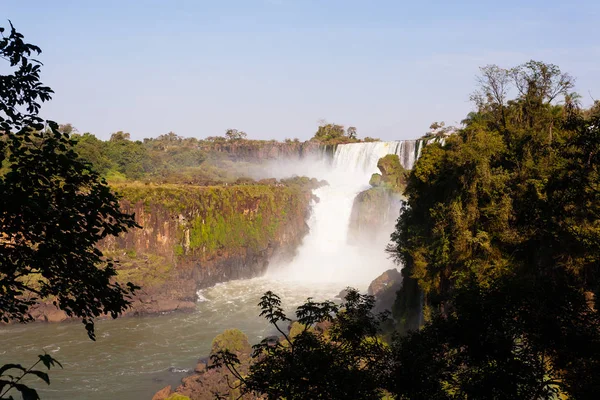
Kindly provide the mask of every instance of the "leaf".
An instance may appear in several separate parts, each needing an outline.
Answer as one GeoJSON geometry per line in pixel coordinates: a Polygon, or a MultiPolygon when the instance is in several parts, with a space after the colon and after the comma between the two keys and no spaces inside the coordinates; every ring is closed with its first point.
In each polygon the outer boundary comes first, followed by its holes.
{"type": "Polygon", "coordinates": [[[4,373],[8,370],[13,369],[17,369],[23,372],[26,372],[26,369],[24,367],[19,364],[6,364],[1,367],[0,368],[0,376],[5,374],[4,373]]]}
{"type": "Polygon", "coordinates": [[[15,389],[18,390],[21,394],[23,398],[23,400],[40,400],[40,398],[36,390],[29,387],[23,384],[18,383],[14,385],[15,389]]]}
{"type": "Polygon", "coordinates": [[[45,365],[47,369],[50,369],[52,365],[53,366],[57,365],[61,368],[63,368],[62,364],[57,360],[52,357],[52,356],[48,354],[43,354],[45,355],[40,355],[38,356],[41,362],[45,365]]]}
{"type": "Polygon", "coordinates": [[[29,371],[28,374],[34,375],[45,382],[49,385],[50,383],[49,377],[47,373],[41,371],[33,370],[31,371],[29,371]]]}

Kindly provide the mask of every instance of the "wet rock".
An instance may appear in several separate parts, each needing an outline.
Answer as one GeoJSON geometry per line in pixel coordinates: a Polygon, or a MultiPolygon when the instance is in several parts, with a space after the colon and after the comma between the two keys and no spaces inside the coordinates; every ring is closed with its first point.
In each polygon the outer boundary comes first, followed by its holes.
{"type": "Polygon", "coordinates": [[[395,283],[401,281],[402,276],[398,270],[394,268],[386,271],[374,280],[371,283],[368,288],[368,294],[376,297],[382,294],[387,288],[391,286],[395,283]]]}

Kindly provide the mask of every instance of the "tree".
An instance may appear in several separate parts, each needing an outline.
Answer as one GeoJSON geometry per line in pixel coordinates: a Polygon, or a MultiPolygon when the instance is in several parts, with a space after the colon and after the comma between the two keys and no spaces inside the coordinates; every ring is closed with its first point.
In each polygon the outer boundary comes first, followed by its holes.
{"type": "Polygon", "coordinates": [[[65,133],[66,134],[71,135],[78,132],[77,128],[76,128],[70,123],[66,123],[68,124],[60,124],[58,129],[61,133],[65,133]]]}
{"type": "Polygon", "coordinates": [[[253,362],[247,374],[242,374],[238,369],[240,363],[237,355],[227,350],[218,351],[211,356],[212,368],[227,367],[240,384],[232,388],[244,394],[252,394],[270,399],[381,399],[384,393],[385,373],[389,352],[379,335],[380,324],[388,318],[386,314],[373,314],[374,298],[349,289],[344,302],[340,307],[329,301],[318,303],[310,299],[296,310],[297,319],[288,333],[279,325],[291,321],[282,310],[280,297],[271,292],[265,293],[260,302],[261,313],[277,330],[281,336],[277,342],[268,337],[253,347],[253,362]]]}
{"type": "Polygon", "coordinates": [[[585,295],[572,286],[572,280],[566,275],[564,281],[546,278],[536,280],[535,286],[521,277],[509,277],[497,280],[488,288],[476,284],[465,286],[453,293],[453,312],[445,316],[437,315],[420,330],[413,331],[394,342],[389,391],[402,399],[545,399],[568,398],[579,399],[596,398],[600,385],[592,376],[598,376],[600,365],[600,321],[596,313],[591,313],[585,295]]]}
{"type": "Polygon", "coordinates": [[[122,132],[124,131],[117,131],[119,132],[112,133],[110,139],[111,142],[117,142],[130,141],[130,133],[122,132]]]}
{"type": "Polygon", "coordinates": [[[324,142],[325,141],[337,140],[342,138],[346,136],[346,132],[344,126],[330,123],[327,123],[323,121],[319,127],[317,131],[314,136],[314,139],[324,142]]]}
{"type": "Polygon", "coordinates": [[[427,139],[434,138],[441,139],[446,137],[455,132],[456,128],[453,126],[446,126],[444,121],[440,122],[433,122],[430,126],[430,131],[425,134],[423,138],[427,139]]]}
{"type": "Polygon", "coordinates": [[[142,142],[138,141],[131,141],[129,133],[119,131],[112,134],[108,144],[107,152],[109,157],[116,165],[117,171],[132,179],[136,179],[141,178],[144,173],[151,168],[148,158],[148,153],[142,142]]]}
{"type": "Polygon", "coordinates": [[[245,139],[247,136],[246,132],[240,131],[236,130],[238,129],[228,129],[225,134],[226,139],[231,141],[235,141],[245,139]]]}
{"type": "Polygon", "coordinates": [[[425,324],[423,329],[411,333],[398,344],[394,357],[397,386],[389,389],[403,398],[551,398],[564,394],[576,399],[595,398],[599,384],[585,376],[596,376],[600,363],[600,331],[598,307],[600,251],[600,179],[598,155],[600,151],[600,114],[593,110],[582,111],[567,98],[572,80],[553,65],[531,62],[510,70],[511,84],[519,88],[516,98],[508,100],[496,95],[485,96],[465,121],[465,127],[446,139],[445,145],[433,144],[427,146],[409,176],[404,208],[392,238],[391,252],[403,265],[404,280],[393,311],[401,330],[406,331],[425,324]]]}
{"type": "Polygon", "coordinates": [[[70,136],[76,141],[74,151],[84,160],[90,163],[99,174],[104,175],[111,169],[116,169],[116,163],[110,158],[109,149],[109,143],[100,140],[93,135],[87,132],[82,135],[74,134],[70,136]]]}
{"type": "MultiPolygon", "coordinates": [[[[71,316],[81,318],[90,338],[94,340],[94,319],[104,313],[115,318],[127,308],[136,287],[129,282],[124,286],[115,281],[116,273],[114,262],[103,257],[96,245],[102,239],[137,226],[132,215],[122,213],[119,208],[118,199],[90,164],[81,160],[73,149],[75,142],[52,121],[43,121],[38,115],[41,103],[51,99],[52,90],[40,82],[40,62],[30,57],[41,52],[38,47],[24,42],[23,37],[11,24],[9,36],[4,36],[4,28],[0,28],[0,58],[8,61],[7,74],[0,76],[0,160],[5,166],[0,177],[0,304],[0,320],[31,321],[30,309],[37,303],[48,300],[71,316]]],[[[34,374],[48,382],[47,376],[11,364],[0,368],[0,398],[13,388],[18,389],[25,398],[37,398],[37,394],[19,382],[20,377],[5,380],[8,367],[30,374],[34,374]]],[[[41,355],[40,361],[49,367],[55,363],[53,359],[41,355]]]]}
{"type": "Polygon", "coordinates": [[[351,139],[356,139],[357,137],[357,129],[358,128],[350,126],[352,127],[348,127],[347,132],[347,136],[351,139]]]}

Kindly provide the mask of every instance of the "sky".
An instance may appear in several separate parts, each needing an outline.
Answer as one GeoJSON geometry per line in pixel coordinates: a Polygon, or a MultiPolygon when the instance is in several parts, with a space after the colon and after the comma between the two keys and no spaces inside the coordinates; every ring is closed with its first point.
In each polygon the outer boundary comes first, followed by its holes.
{"type": "Polygon", "coordinates": [[[299,0],[127,1],[0,0],[0,26],[7,26],[9,18],[27,41],[42,47],[42,81],[56,91],[52,101],[43,106],[42,116],[63,123],[71,123],[81,132],[90,132],[106,140],[114,131],[128,131],[133,139],[152,137],[172,131],[182,136],[199,138],[224,134],[228,128],[243,130],[253,139],[311,138],[321,120],[357,127],[358,135],[394,140],[422,137],[432,121],[445,121],[447,125],[457,125],[472,108],[468,96],[475,90],[478,67],[493,64],[509,68],[532,59],[553,63],[577,78],[576,88],[587,105],[600,97],[600,1],[508,0],[499,1],[299,0]]]}

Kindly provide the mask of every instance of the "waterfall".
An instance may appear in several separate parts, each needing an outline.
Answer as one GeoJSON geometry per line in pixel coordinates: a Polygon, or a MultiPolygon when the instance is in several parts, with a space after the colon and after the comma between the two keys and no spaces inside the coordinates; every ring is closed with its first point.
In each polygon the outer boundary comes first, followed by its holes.
{"type": "Polygon", "coordinates": [[[388,154],[397,154],[404,168],[411,169],[419,155],[423,145],[423,140],[418,140],[412,140],[381,142],[357,143],[338,145],[333,158],[333,164],[334,168],[350,169],[359,172],[365,172],[370,174],[378,172],[377,165],[377,161],[382,157],[388,154]]]}
{"type": "Polygon", "coordinates": [[[273,278],[303,282],[326,283],[338,282],[342,285],[349,285],[363,289],[375,278],[386,270],[395,267],[384,251],[387,243],[367,244],[348,244],[349,223],[354,199],[358,193],[370,187],[368,184],[371,174],[378,172],[377,163],[380,158],[388,154],[397,154],[403,166],[408,169],[412,168],[424,144],[421,140],[360,143],[337,145],[331,157],[329,148],[316,160],[306,160],[286,166],[279,164],[271,170],[271,174],[293,173],[326,180],[329,184],[314,191],[319,200],[313,204],[311,217],[308,222],[310,233],[306,236],[293,261],[289,264],[270,266],[268,275],[273,278]]]}

